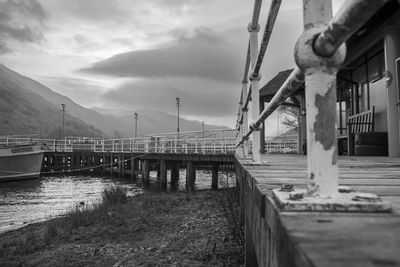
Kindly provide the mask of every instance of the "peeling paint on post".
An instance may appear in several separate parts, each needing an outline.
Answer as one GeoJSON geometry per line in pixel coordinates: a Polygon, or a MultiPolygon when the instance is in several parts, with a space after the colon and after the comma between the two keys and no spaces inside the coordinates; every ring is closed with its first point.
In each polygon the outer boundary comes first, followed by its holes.
{"type": "MultiPolygon", "coordinates": [[[[242,94],[243,98],[242,100],[243,104],[241,108],[242,108],[243,116],[240,134],[240,139],[245,133],[245,132],[248,128],[248,110],[246,106],[247,90],[247,86],[248,82],[247,80],[243,80],[242,83],[242,94]]],[[[249,144],[247,140],[244,140],[242,149],[243,157],[247,157],[248,156],[249,148],[249,144]]]]}
{"type": "MultiPolygon", "coordinates": [[[[250,77],[251,83],[251,99],[252,107],[251,105],[252,115],[252,120],[256,121],[260,113],[259,100],[259,86],[261,75],[253,72],[250,77]]],[[[254,22],[248,25],[248,30],[250,33],[250,65],[253,71],[255,67],[258,54],[258,33],[260,28],[259,24],[255,25],[254,26],[254,22]]],[[[260,130],[255,130],[252,136],[252,158],[254,162],[261,162],[260,143],[260,130]]]]}
{"type": "Polygon", "coordinates": [[[313,47],[314,41],[320,32],[325,28],[332,16],[332,4],[330,0],[304,0],[304,31],[297,42],[295,50],[295,59],[298,66],[305,74],[306,93],[307,145],[307,155],[308,167],[307,174],[309,179],[308,190],[309,194],[322,197],[333,197],[338,194],[338,176],[336,134],[336,74],[345,57],[345,47],[341,46],[331,57],[322,57],[315,54],[313,47]]]}
{"type": "MultiPolygon", "coordinates": [[[[261,74],[259,74],[255,77],[253,76],[249,79],[251,80],[252,94],[252,120],[255,121],[257,120],[260,114],[259,95],[259,89],[260,85],[261,74]]],[[[252,158],[254,162],[261,162],[260,141],[260,131],[259,127],[253,129],[254,131],[252,135],[252,158]]]]}

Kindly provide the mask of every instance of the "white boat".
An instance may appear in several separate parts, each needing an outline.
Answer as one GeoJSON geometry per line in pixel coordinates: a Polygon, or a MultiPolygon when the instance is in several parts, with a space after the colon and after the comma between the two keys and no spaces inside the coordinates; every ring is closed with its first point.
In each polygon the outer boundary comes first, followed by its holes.
{"type": "Polygon", "coordinates": [[[28,142],[7,142],[5,145],[4,143],[0,145],[0,182],[3,181],[20,180],[33,178],[37,178],[40,174],[41,167],[44,153],[42,149],[41,145],[33,144],[32,139],[28,142]]]}

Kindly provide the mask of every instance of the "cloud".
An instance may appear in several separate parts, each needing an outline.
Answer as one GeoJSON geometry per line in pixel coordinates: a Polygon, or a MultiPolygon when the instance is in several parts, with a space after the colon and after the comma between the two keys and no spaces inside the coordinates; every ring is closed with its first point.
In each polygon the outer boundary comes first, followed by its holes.
{"type": "Polygon", "coordinates": [[[57,9],[62,13],[67,15],[75,19],[79,19],[87,21],[97,22],[98,23],[106,21],[121,21],[121,19],[129,16],[129,11],[123,3],[125,1],[89,0],[66,0],[51,0],[52,3],[46,3],[51,6],[49,7],[53,10],[57,9]]]}
{"type": "Polygon", "coordinates": [[[37,0],[9,0],[7,1],[0,1],[0,53],[4,53],[13,51],[10,47],[9,42],[15,41],[24,42],[36,42],[40,41],[44,38],[42,31],[43,23],[47,16],[45,11],[37,0]]]}
{"type": "Polygon", "coordinates": [[[239,81],[242,67],[242,56],[237,53],[235,44],[222,37],[222,34],[214,32],[207,28],[198,28],[192,37],[186,37],[184,31],[176,31],[173,33],[180,37],[174,44],[161,48],[149,50],[142,50],[119,54],[105,60],[96,63],[83,71],[120,77],[145,78],[187,77],[198,77],[214,80],[229,82],[239,81]]]}
{"type": "Polygon", "coordinates": [[[115,90],[110,90],[102,96],[102,100],[107,107],[131,109],[150,108],[164,111],[170,113],[175,113],[176,109],[175,104],[175,98],[180,96],[182,104],[181,113],[185,115],[200,116],[212,116],[219,117],[232,115],[236,113],[238,95],[240,92],[240,85],[219,81],[208,80],[193,78],[159,78],[161,79],[142,80],[127,82],[115,90]]]}
{"type": "Polygon", "coordinates": [[[84,78],[80,78],[61,76],[41,76],[38,80],[43,84],[47,86],[53,90],[63,95],[67,96],[75,102],[85,106],[91,106],[100,105],[102,93],[109,89],[105,85],[93,80],[88,79],[84,78]]]}

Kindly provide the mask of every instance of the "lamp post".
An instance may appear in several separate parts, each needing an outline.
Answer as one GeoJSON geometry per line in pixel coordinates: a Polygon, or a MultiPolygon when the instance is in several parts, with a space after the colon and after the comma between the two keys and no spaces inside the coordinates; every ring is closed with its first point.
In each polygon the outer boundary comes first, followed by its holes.
{"type": "Polygon", "coordinates": [[[65,104],[61,104],[63,113],[62,128],[62,135],[64,136],[62,136],[64,140],[64,147],[63,151],[64,150],[66,146],[65,131],[65,110],[66,106],[65,104]]]}
{"type": "Polygon", "coordinates": [[[135,140],[134,138],[134,144],[136,144],[137,138],[137,127],[138,113],[135,112],[134,115],[135,122],[134,135],[135,140]]]}
{"type": "Polygon", "coordinates": [[[65,139],[65,127],[64,129],[65,125],[65,110],[66,106],[65,104],[61,104],[63,113],[62,128],[63,135],[63,139],[65,139]]]}
{"type": "Polygon", "coordinates": [[[204,133],[205,129],[204,125],[204,121],[202,121],[202,136],[204,140],[204,133]]]}
{"type": "Polygon", "coordinates": [[[180,98],[178,97],[176,97],[177,114],[177,139],[179,143],[179,107],[181,106],[180,102],[180,98]]]}
{"type": "Polygon", "coordinates": [[[135,122],[134,135],[136,141],[137,135],[137,127],[138,113],[135,112],[134,115],[135,122]]]}

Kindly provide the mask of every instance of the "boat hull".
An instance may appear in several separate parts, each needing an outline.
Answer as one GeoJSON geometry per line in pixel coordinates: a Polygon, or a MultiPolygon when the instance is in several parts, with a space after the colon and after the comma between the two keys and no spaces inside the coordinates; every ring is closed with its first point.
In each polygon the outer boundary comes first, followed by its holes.
{"type": "Polygon", "coordinates": [[[23,147],[6,148],[0,149],[0,181],[7,181],[29,179],[36,178],[40,175],[40,171],[42,163],[44,151],[41,150],[40,146],[21,146],[23,147]]]}

